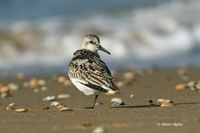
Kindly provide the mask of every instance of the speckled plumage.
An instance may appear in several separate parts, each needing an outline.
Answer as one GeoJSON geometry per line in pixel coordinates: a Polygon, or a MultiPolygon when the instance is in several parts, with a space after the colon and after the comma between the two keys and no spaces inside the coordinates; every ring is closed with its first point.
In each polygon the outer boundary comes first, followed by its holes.
{"type": "Polygon", "coordinates": [[[70,78],[79,79],[81,83],[96,90],[104,92],[108,92],[110,88],[110,90],[115,90],[117,89],[113,83],[112,80],[113,79],[109,70],[105,63],[100,59],[99,55],[91,51],[84,49],[80,49],[82,50],[78,50],[74,53],[73,57],[68,66],[69,69],[68,74],[70,78]]]}
{"type": "Polygon", "coordinates": [[[117,88],[113,83],[112,79],[113,79],[110,71],[106,65],[100,58],[98,51],[100,50],[108,54],[110,54],[110,52],[108,51],[100,45],[100,41],[98,37],[97,36],[93,34],[89,34],[84,37],[83,42],[81,49],[78,50],[74,53],[72,58],[69,63],[68,68],[68,75],[73,84],[75,85],[77,89],[84,93],[86,95],[91,95],[96,94],[95,99],[92,107],[89,108],[94,108],[95,104],[95,103],[100,92],[112,92],[117,90],[117,88]]]}

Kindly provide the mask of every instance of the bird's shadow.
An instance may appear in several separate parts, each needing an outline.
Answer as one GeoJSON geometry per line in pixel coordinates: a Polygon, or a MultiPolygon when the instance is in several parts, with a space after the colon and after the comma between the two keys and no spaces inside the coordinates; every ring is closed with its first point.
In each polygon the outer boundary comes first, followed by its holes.
{"type": "MultiPolygon", "coordinates": [[[[147,108],[160,107],[160,105],[156,104],[151,104],[147,105],[121,105],[113,106],[110,108],[147,108]]],[[[193,105],[197,104],[200,104],[200,102],[183,102],[181,103],[177,103],[173,104],[176,106],[183,105],[188,105],[195,104],[193,105]]]]}

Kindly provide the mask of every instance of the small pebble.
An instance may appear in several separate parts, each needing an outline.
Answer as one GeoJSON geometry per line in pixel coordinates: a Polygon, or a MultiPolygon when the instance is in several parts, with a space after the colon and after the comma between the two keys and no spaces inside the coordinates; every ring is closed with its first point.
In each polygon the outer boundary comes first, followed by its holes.
{"type": "Polygon", "coordinates": [[[38,85],[42,86],[46,85],[46,81],[42,79],[40,79],[37,81],[38,85]]]}
{"type": "Polygon", "coordinates": [[[5,109],[7,111],[13,111],[15,108],[8,106],[6,106],[5,109]]]}
{"type": "Polygon", "coordinates": [[[2,86],[0,89],[0,93],[5,93],[9,92],[9,87],[5,86],[2,86]]]}
{"type": "Polygon", "coordinates": [[[3,98],[7,97],[11,94],[7,93],[2,93],[1,95],[0,93],[0,97],[3,98]]]}
{"type": "Polygon", "coordinates": [[[60,109],[61,112],[69,111],[73,111],[74,110],[68,107],[63,107],[61,108],[60,109]]]}
{"type": "Polygon", "coordinates": [[[104,104],[100,102],[96,102],[95,105],[96,106],[102,105],[104,104]]]}
{"type": "Polygon", "coordinates": [[[20,113],[23,112],[27,112],[29,110],[26,108],[17,108],[19,109],[15,109],[15,111],[20,113]]]}
{"type": "Polygon", "coordinates": [[[175,105],[172,103],[161,103],[161,105],[159,106],[164,107],[171,107],[175,105]]]}
{"type": "Polygon", "coordinates": [[[120,92],[116,91],[111,91],[113,90],[109,91],[106,93],[104,94],[107,95],[111,95],[111,96],[116,94],[120,92]]]}
{"type": "Polygon", "coordinates": [[[192,81],[188,82],[187,86],[190,87],[191,87],[195,86],[196,82],[195,81],[192,81]]]}
{"type": "Polygon", "coordinates": [[[39,88],[38,90],[37,88],[33,90],[34,93],[38,93],[39,92],[39,88]]]}
{"type": "Polygon", "coordinates": [[[29,82],[29,86],[32,88],[34,88],[38,86],[38,84],[36,78],[32,78],[29,82]]]}
{"type": "Polygon", "coordinates": [[[164,103],[173,103],[173,101],[169,99],[165,99],[161,98],[156,101],[161,104],[164,103]]]}
{"type": "Polygon", "coordinates": [[[134,94],[130,94],[130,96],[128,97],[133,98],[134,96],[134,94]]]}
{"type": "Polygon", "coordinates": [[[196,82],[194,81],[190,81],[187,85],[188,88],[193,91],[199,91],[200,89],[200,81],[196,82]]]}
{"type": "Polygon", "coordinates": [[[66,86],[70,85],[72,83],[68,80],[65,80],[63,84],[66,86]]]}
{"type": "Polygon", "coordinates": [[[60,94],[56,96],[60,99],[70,98],[72,96],[68,94],[60,94]]]}
{"type": "Polygon", "coordinates": [[[12,107],[16,106],[16,104],[15,103],[11,103],[7,106],[12,107]]]}
{"type": "Polygon", "coordinates": [[[55,100],[55,96],[49,96],[45,97],[41,100],[44,101],[46,102],[55,100]]]}
{"type": "Polygon", "coordinates": [[[200,90],[200,80],[196,85],[196,89],[199,90],[200,90]]]}
{"type": "Polygon", "coordinates": [[[111,103],[114,103],[116,105],[124,105],[125,104],[121,98],[112,98],[111,101],[111,103]]]}
{"type": "Polygon", "coordinates": [[[5,110],[10,111],[14,110],[16,105],[15,103],[10,103],[9,105],[5,107],[5,110]]]}
{"type": "Polygon", "coordinates": [[[106,129],[104,127],[98,126],[100,127],[95,127],[97,128],[93,129],[92,133],[106,133],[106,129]]]}
{"type": "Polygon", "coordinates": [[[66,107],[66,105],[60,104],[56,107],[59,109],[66,107]]]}
{"type": "Polygon", "coordinates": [[[57,106],[61,103],[57,101],[56,101],[52,101],[50,105],[51,106],[57,106]]]}
{"type": "Polygon", "coordinates": [[[43,86],[42,88],[41,86],[41,91],[47,91],[49,89],[45,86],[43,86]]]}
{"type": "Polygon", "coordinates": [[[14,83],[10,83],[9,85],[8,83],[8,88],[12,91],[18,90],[19,87],[15,84],[14,83]]]}
{"type": "Polygon", "coordinates": [[[135,78],[135,74],[132,72],[127,72],[123,74],[124,79],[127,80],[134,80],[135,78]]]}
{"type": "Polygon", "coordinates": [[[64,83],[66,79],[66,77],[64,76],[60,76],[57,78],[57,82],[62,83],[64,83]]]}
{"type": "Polygon", "coordinates": [[[182,90],[186,89],[186,85],[184,84],[179,84],[175,86],[175,89],[178,90],[182,90]]]}
{"type": "Polygon", "coordinates": [[[125,83],[121,81],[119,81],[116,83],[117,87],[123,87],[125,83]]]}

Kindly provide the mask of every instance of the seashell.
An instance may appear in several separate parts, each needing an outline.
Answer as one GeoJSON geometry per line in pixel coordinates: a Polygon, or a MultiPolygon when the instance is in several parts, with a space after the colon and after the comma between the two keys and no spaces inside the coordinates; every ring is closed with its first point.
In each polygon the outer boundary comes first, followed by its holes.
{"type": "Polygon", "coordinates": [[[171,107],[175,105],[172,103],[161,103],[161,105],[159,106],[164,107],[171,107]]]}
{"type": "Polygon", "coordinates": [[[15,84],[14,83],[10,83],[9,85],[8,83],[8,88],[12,91],[18,90],[19,87],[15,84]]]}
{"type": "Polygon", "coordinates": [[[60,94],[56,96],[60,99],[70,98],[72,96],[68,94],[60,94]]]}
{"type": "Polygon", "coordinates": [[[42,79],[39,79],[37,82],[38,85],[42,86],[46,85],[46,81],[42,79]]]}
{"type": "Polygon", "coordinates": [[[182,90],[186,89],[186,85],[184,84],[179,84],[175,86],[175,89],[178,90],[182,90]]]}
{"type": "Polygon", "coordinates": [[[59,109],[61,112],[69,111],[73,111],[74,110],[68,107],[63,107],[59,109]]]}
{"type": "Polygon", "coordinates": [[[26,108],[17,108],[19,109],[15,109],[15,111],[20,113],[23,112],[27,112],[29,110],[26,108]]]}
{"type": "Polygon", "coordinates": [[[112,98],[111,101],[113,103],[115,103],[115,105],[124,105],[125,104],[121,98],[112,98]]]}
{"type": "Polygon", "coordinates": [[[61,103],[57,101],[52,101],[54,102],[51,102],[50,106],[57,106],[61,103]]]}
{"type": "Polygon", "coordinates": [[[8,93],[9,91],[9,87],[7,86],[2,86],[0,89],[0,93],[8,93]]]}
{"type": "Polygon", "coordinates": [[[49,96],[45,97],[41,100],[44,101],[46,102],[55,100],[55,96],[49,96]]]}
{"type": "Polygon", "coordinates": [[[43,86],[42,88],[41,86],[41,91],[47,91],[49,89],[45,86],[43,86]]]}
{"type": "Polygon", "coordinates": [[[64,76],[60,76],[57,78],[57,82],[62,83],[64,83],[66,79],[66,77],[64,76]]]}
{"type": "Polygon", "coordinates": [[[16,104],[14,103],[10,103],[9,105],[5,107],[5,110],[9,111],[13,111],[15,108],[16,104]]]}
{"type": "Polygon", "coordinates": [[[121,81],[119,81],[116,83],[117,87],[123,87],[125,83],[121,81]]]}
{"type": "Polygon", "coordinates": [[[156,101],[161,104],[164,103],[173,103],[173,101],[169,99],[165,99],[161,98],[156,101]]]}
{"type": "Polygon", "coordinates": [[[130,96],[128,97],[133,98],[134,96],[134,94],[130,94],[130,96]]]}
{"type": "Polygon", "coordinates": [[[68,80],[65,80],[63,84],[63,85],[67,86],[71,84],[72,83],[68,80]]]}
{"type": "Polygon", "coordinates": [[[92,133],[106,133],[106,129],[104,127],[98,126],[100,127],[95,127],[97,128],[93,129],[92,133]]]}
{"type": "Polygon", "coordinates": [[[11,103],[7,106],[12,107],[16,106],[16,104],[15,103],[11,103]]]}
{"type": "Polygon", "coordinates": [[[34,88],[38,86],[38,83],[36,79],[34,78],[32,78],[29,82],[29,86],[32,88],[34,88]]]}
{"type": "Polygon", "coordinates": [[[9,92],[5,92],[7,93],[1,93],[0,96],[2,98],[8,97],[10,95],[9,92]]]}

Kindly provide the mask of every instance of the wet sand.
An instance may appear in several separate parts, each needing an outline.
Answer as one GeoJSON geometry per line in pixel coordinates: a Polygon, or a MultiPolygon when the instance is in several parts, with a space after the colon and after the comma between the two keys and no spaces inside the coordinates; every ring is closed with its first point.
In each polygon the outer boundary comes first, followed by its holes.
{"type": "MultiPolygon", "coordinates": [[[[64,85],[53,79],[51,75],[47,76],[38,76],[41,78],[45,79],[48,90],[34,93],[32,88],[24,87],[23,83],[33,76],[19,80],[14,77],[6,78],[0,80],[0,83],[6,84],[11,82],[15,83],[19,86],[19,90],[12,92],[11,96],[3,98],[0,98],[0,133],[9,133],[13,132],[18,133],[25,132],[32,133],[39,132],[43,133],[46,132],[51,133],[55,132],[64,133],[71,132],[80,133],[84,132],[86,133],[91,132],[96,127],[101,126],[106,129],[107,132],[112,133],[119,133],[123,132],[129,133],[136,132],[141,133],[146,132],[159,133],[178,132],[187,133],[191,131],[195,133],[200,132],[200,93],[196,91],[186,90],[175,90],[174,88],[177,84],[192,81],[196,81],[200,80],[200,68],[189,68],[187,71],[187,75],[188,81],[184,81],[177,72],[178,68],[167,69],[158,69],[151,72],[147,72],[141,71],[136,74],[136,79],[129,84],[120,87],[120,94],[109,96],[102,93],[99,97],[98,102],[103,103],[90,110],[82,108],[85,106],[91,105],[94,97],[92,96],[85,96],[72,85],[64,85]],[[57,95],[60,94],[68,94],[72,97],[64,99],[56,99],[59,101],[73,109],[73,111],[60,112],[56,107],[51,107],[47,110],[44,110],[44,107],[49,106],[51,102],[46,102],[42,101],[43,98],[50,95],[57,95]],[[19,113],[12,111],[6,111],[4,107],[13,102],[19,106],[28,108],[29,112],[19,113]],[[164,108],[157,105],[157,98],[165,98],[173,100],[175,105],[172,107],[164,108]],[[110,100],[114,97],[120,97],[126,104],[120,108],[111,108],[111,104],[110,100]],[[149,100],[153,100],[155,104],[154,106],[150,105],[149,100]],[[135,95],[130,99],[130,94],[135,95]]],[[[116,82],[123,80],[123,79],[117,77],[122,77],[123,71],[120,72],[116,71],[116,82]]]]}

